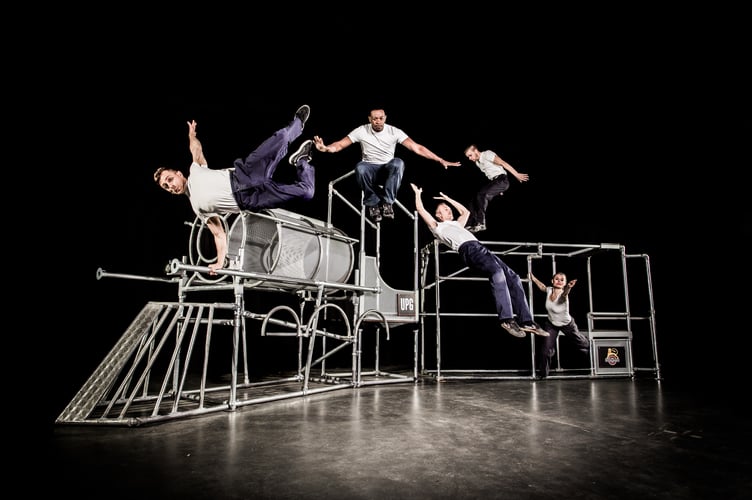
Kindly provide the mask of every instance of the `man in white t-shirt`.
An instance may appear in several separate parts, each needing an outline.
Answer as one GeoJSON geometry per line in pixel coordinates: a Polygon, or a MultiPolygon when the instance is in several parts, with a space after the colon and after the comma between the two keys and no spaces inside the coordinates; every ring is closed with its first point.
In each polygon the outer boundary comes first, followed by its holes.
{"type": "Polygon", "coordinates": [[[310,106],[304,105],[298,108],[291,122],[286,126],[276,131],[245,158],[236,158],[232,168],[209,169],[202,146],[196,135],[196,120],[188,122],[189,149],[193,158],[187,176],[173,168],[159,167],[154,174],[154,180],[163,189],[173,194],[188,196],[193,210],[212,233],[217,251],[217,260],[208,266],[211,274],[224,267],[228,244],[222,216],[231,213],[238,213],[244,210],[255,211],[280,207],[292,199],[312,200],[315,189],[315,170],[311,164],[313,143],[310,139],[303,142],[287,161],[296,168],[297,181],[287,184],[276,182],[273,175],[279,163],[287,154],[289,145],[301,135],[305,124],[310,115],[310,106]]]}
{"type": "Polygon", "coordinates": [[[480,189],[470,203],[470,215],[467,228],[474,233],[486,230],[486,213],[490,199],[502,195],[509,188],[510,184],[507,173],[512,174],[519,182],[525,182],[529,180],[528,174],[520,173],[494,152],[490,150],[479,151],[477,145],[473,144],[465,149],[464,154],[470,161],[474,162],[481,172],[489,179],[480,189]]]}
{"type": "Polygon", "coordinates": [[[497,311],[498,319],[502,328],[515,337],[526,337],[526,331],[545,337],[550,335],[534,321],[521,279],[502,259],[492,252],[464,227],[469,216],[469,210],[461,204],[443,193],[434,198],[441,200],[432,216],[425,208],[421,199],[422,189],[411,183],[415,196],[416,210],[431,232],[438,241],[458,253],[467,266],[486,275],[490,283],[497,311]],[[452,207],[458,211],[459,215],[455,221],[452,207]]]}
{"type": "Polygon", "coordinates": [[[396,144],[400,144],[422,157],[439,162],[445,169],[449,166],[460,166],[461,162],[448,162],[414,141],[402,130],[386,123],[386,115],[383,109],[376,108],[371,110],[368,116],[369,123],[360,126],[351,131],[347,136],[327,146],[319,136],[314,136],[314,143],[317,150],[323,152],[336,153],[355,143],[360,143],[362,155],[355,168],[356,179],[363,192],[363,201],[370,219],[378,224],[383,218],[394,218],[393,204],[402,181],[405,165],[403,160],[395,155],[396,144]]]}

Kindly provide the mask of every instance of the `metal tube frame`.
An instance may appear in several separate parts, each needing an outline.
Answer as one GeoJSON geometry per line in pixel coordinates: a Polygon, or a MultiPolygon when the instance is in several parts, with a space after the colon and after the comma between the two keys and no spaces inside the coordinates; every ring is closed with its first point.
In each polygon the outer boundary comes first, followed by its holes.
{"type": "MultiPolygon", "coordinates": [[[[640,367],[635,366],[627,373],[617,375],[633,377],[639,372],[649,372],[657,379],[661,379],[655,323],[655,311],[649,258],[646,254],[632,255],[627,254],[623,245],[610,243],[592,244],[581,244],[526,242],[484,241],[485,245],[502,258],[507,255],[521,255],[527,257],[528,273],[532,271],[532,259],[551,258],[552,269],[556,272],[557,258],[586,258],[588,298],[589,307],[587,333],[590,340],[591,360],[590,373],[584,376],[562,375],[567,378],[589,378],[610,376],[596,373],[594,341],[601,338],[629,338],[630,359],[634,361],[632,355],[632,325],[634,321],[647,320],[649,327],[649,339],[653,365],[640,367]],[[621,286],[625,307],[623,312],[604,312],[596,310],[594,304],[594,287],[591,263],[592,256],[618,250],[620,262],[621,286]],[[642,259],[646,270],[646,285],[648,309],[646,316],[635,316],[630,309],[627,260],[642,259]],[[602,331],[595,328],[595,321],[621,319],[625,321],[626,329],[622,331],[602,331]]],[[[484,314],[460,312],[447,312],[442,309],[441,284],[446,281],[477,282],[487,283],[487,279],[461,276],[469,268],[463,267],[456,270],[442,273],[441,255],[458,253],[447,249],[434,240],[423,247],[421,254],[424,259],[420,268],[421,306],[420,330],[423,337],[427,329],[426,318],[434,320],[436,340],[436,368],[428,368],[425,361],[425,342],[421,342],[420,363],[420,376],[434,377],[438,380],[455,379],[516,379],[535,378],[535,339],[530,335],[530,372],[522,373],[518,370],[485,370],[477,369],[447,370],[442,367],[442,317],[474,317],[495,316],[495,313],[484,314]],[[426,294],[431,288],[434,293],[434,308],[430,312],[425,302],[426,294]],[[433,281],[429,282],[428,261],[432,254],[434,262],[433,281]]],[[[521,280],[527,284],[529,307],[534,317],[545,317],[545,313],[537,315],[534,311],[532,281],[525,277],[521,280]]],[[[557,340],[557,373],[564,373],[561,367],[557,340]]]]}

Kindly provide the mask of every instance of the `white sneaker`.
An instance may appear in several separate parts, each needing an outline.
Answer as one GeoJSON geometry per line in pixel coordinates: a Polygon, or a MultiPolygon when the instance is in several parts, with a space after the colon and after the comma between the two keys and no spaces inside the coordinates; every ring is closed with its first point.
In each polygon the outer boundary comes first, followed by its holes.
{"type": "Polygon", "coordinates": [[[500,323],[501,327],[513,336],[521,338],[526,336],[526,334],[520,327],[515,320],[505,321],[500,323]]]}
{"type": "Polygon", "coordinates": [[[537,335],[545,337],[549,337],[550,335],[549,333],[540,327],[541,326],[534,322],[530,322],[520,326],[521,330],[533,333],[537,335]]]}
{"type": "Polygon", "coordinates": [[[297,166],[299,160],[303,158],[310,162],[312,158],[311,154],[313,147],[313,141],[309,139],[303,142],[299,148],[289,158],[289,163],[294,166],[297,166]]]}

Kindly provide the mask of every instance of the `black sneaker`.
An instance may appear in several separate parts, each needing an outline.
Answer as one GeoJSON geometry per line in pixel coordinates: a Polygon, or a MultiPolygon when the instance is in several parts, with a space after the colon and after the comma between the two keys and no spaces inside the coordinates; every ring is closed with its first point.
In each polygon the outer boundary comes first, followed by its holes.
{"type": "Polygon", "coordinates": [[[368,209],[368,215],[371,220],[376,223],[380,222],[382,219],[382,215],[379,206],[369,206],[368,209]]]}
{"type": "Polygon", "coordinates": [[[513,336],[521,338],[526,336],[526,334],[520,327],[515,320],[510,320],[504,321],[499,325],[504,329],[513,336]]]}
{"type": "Polygon", "coordinates": [[[392,219],[394,219],[394,213],[392,204],[382,203],[380,206],[380,210],[382,217],[392,219]]]}
{"type": "Polygon", "coordinates": [[[299,118],[304,126],[308,119],[310,115],[310,107],[307,105],[303,105],[299,107],[295,113],[295,117],[299,118]]]}
{"type": "Polygon", "coordinates": [[[313,140],[310,139],[303,142],[299,148],[289,157],[289,164],[296,166],[301,159],[305,158],[309,163],[313,157],[311,155],[313,147],[313,140]]]}
{"type": "Polygon", "coordinates": [[[478,232],[485,231],[486,229],[486,225],[484,224],[478,224],[465,228],[472,233],[476,233],[478,232]]]}
{"type": "Polygon", "coordinates": [[[543,337],[548,337],[551,335],[547,331],[542,328],[538,324],[533,321],[525,323],[521,326],[522,331],[527,331],[543,337]]]}

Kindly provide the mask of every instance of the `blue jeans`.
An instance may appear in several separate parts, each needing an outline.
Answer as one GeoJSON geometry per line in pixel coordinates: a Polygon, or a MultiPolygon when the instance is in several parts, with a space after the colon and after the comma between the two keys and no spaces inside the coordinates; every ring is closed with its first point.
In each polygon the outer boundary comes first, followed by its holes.
{"type": "Polygon", "coordinates": [[[402,159],[395,157],[386,164],[377,164],[360,161],[356,166],[355,171],[356,179],[363,192],[363,204],[367,206],[376,206],[380,203],[393,204],[396,199],[397,192],[401,184],[404,172],[405,165],[402,159]]]}
{"type": "Polygon", "coordinates": [[[315,170],[307,161],[302,160],[297,168],[297,182],[290,184],[281,184],[271,179],[280,161],[284,159],[288,152],[289,144],[302,135],[303,125],[302,121],[296,116],[288,126],[278,130],[244,159],[235,159],[234,164],[235,170],[230,174],[233,194],[240,208],[246,210],[256,211],[262,209],[279,207],[288,201],[293,199],[312,200],[315,189],[315,170]]]}
{"type": "Polygon", "coordinates": [[[517,323],[524,324],[533,320],[525,294],[521,279],[518,274],[514,271],[486,247],[477,240],[472,240],[464,243],[459,247],[458,252],[467,266],[484,273],[488,276],[495,302],[499,321],[512,320],[516,315],[517,323]]]}

